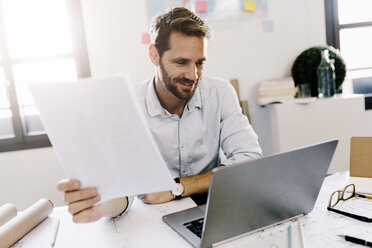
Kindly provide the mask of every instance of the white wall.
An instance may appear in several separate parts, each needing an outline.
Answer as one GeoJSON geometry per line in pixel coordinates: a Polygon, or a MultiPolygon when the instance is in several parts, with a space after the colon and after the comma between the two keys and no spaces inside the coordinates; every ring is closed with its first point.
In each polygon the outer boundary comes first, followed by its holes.
{"type": "MultiPolygon", "coordinates": [[[[265,154],[272,154],[272,143],[269,110],[256,105],[256,89],[259,82],[263,80],[289,76],[291,66],[296,56],[303,50],[311,46],[325,44],[325,28],[323,0],[288,0],[282,1],[268,0],[269,12],[268,20],[272,20],[274,25],[274,32],[268,33],[262,33],[262,20],[250,20],[228,23],[211,23],[214,33],[214,38],[210,43],[207,66],[205,73],[211,76],[219,76],[227,79],[236,78],[240,79],[241,97],[248,100],[250,113],[253,125],[259,136],[260,142],[265,154]]],[[[145,0],[130,1],[126,0],[81,0],[91,69],[93,76],[122,72],[128,73],[133,82],[139,81],[151,77],[153,73],[153,69],[147,55],[147,46],[141,45],[141,34],[149,29],[146,18],[145,9],[145,0]]],[[[6,153],[0,153],[0,204],[4,202],[12,202],[22,208],[43,196],[53,199],[57,205],[62,204],[61,195],[56,192],[55,187],[57,181],[64,176],[52,148],[46,148],[6,153]]],[[[372,114],[368,119],[372,120],[372,114]]]]}
{"type": "Polygon", "coordinates": [[[52,148],[42,148],[40,149],[33,149],[14,152],[10,152],[0,153],[0,206],[5,203],[9,202],[14,204],[18,210],[23,210],[41,198],[49,198],[54,204],[58,206],[63,204],[63,195],[56,190],[56,182],[65,177],[63,172],[57,160],[57,158],[52,148]]]}
{"type": "Polygon", "coordinates": [[[248,99],[252,123],[259,137],[260,143],[265,154],[272,154],[272,146],[270,120],[268,109],[260,107],[256,104],[256,90],[259,82],[264,80],[289,76],[291,67],[294,60],[300,52],[313,45],[325,44],[324,9],[322,0],[311,1],[311,7],[309,10],[309,1],[288,0],[286,1],[269,1],[269,7],[270,19],[273,20],[274,28],[274,32],[270,33],[262,33],[262,20],[252,21],[248,21],[228,26],[215,26],[215,38],[211,43],[209,52],[208,71],[211,75],[217,75],[228,79],[235,77],[240,79],[242,99],[248,99]]]}
{"type": "Polygon", "coordinates": [[[363,130],[362,132],[363,136],[372,136],[372,110],[367,110],[364,115],[363,126],[363,130]]]}
{"type": "Polygon", "coordinates": [[[93,76],[122,72],[128,73],[134,82],[142,80],[152,76],[152,67],[147,58],[147,47],[141,44],[141,36],[142,32],[148,31],[145,8],[145,1],[113,0],[104,1],[94,0],[81,0],[83,15],[85,29],[91,70],[93,76]]]}

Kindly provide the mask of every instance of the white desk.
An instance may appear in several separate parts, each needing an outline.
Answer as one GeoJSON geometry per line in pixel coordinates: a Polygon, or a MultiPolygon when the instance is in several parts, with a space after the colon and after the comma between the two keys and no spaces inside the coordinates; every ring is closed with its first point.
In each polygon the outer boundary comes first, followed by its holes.
{"type": "MultiPolygon", "coordinates": [[[[158,205],[144,205],[137,199],[128,214],[120,218],[112,220],[104,219],[94,223],[86,224],[75,224],[71,222],[71,217],[67,212],[65,207],[56,208],[52,215],[12,247],[32,248],[37,247],[49,247],[53,234],[57,217],[61,220],[60,227],[55,248],[62,247],[66,248],[79,247],[112,247],[116,248],[155,247],[167,247],[188,248],[192,247],[162,221],[161,216],[165,214],[195,206],[190,197],[181,200],[158,205]]],[[[372,224],[359,221],[330,212],[326,210],[330,193],[345,186],[348,182],[347,176],[340,174],[336,174],[326,178],[313,211],[299,220],[303,226],[307,248],[312,247],[360,247],[338,237],[338,234],[346,234],[372,240],[372,224]]],[[[255,248],[288,247],[288,235],[287,230],[289,223],[285,223],[238,239],[217,246],[224,248],[250,247],[255,248]]],[[[353,199],[346,202],[341,208],[365,215],[372,212],[372,201],[364,199],[353,199]]],[[[293,247],[301,247],[298,230],[298,221],[291,222],[293,229],[293,247]]]]}

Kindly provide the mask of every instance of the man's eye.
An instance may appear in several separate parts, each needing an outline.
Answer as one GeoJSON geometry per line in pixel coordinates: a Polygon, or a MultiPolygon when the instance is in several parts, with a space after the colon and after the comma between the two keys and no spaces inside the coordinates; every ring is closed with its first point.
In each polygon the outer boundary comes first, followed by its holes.
{"type": "Polygon", "coordinates": [[[184,61],[177,61],[176,64],[181,65],[186,65],[186,62],[184,61]]]}
{"type": "Polygon", "coordinates": [[[203,66],[204,65],[204,61],[199,61],[201,62],[197,62],[196,65],[199,66],[203,66]]]}

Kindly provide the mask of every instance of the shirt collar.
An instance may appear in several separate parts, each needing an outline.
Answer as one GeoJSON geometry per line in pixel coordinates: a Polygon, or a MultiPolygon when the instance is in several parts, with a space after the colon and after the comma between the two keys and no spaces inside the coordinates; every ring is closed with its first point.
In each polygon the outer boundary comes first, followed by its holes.
{"type": "MultiPolygon", "coordinates": [[[[170,114],[167,110],[162,107],[156,93],[154,85],[155,79],[154,77],[149,83],[146,94],[146,103],[148,111],[148,114],[152,117],[154,117],[158,115],[170,115],[170,114]]],[[[201,93],[198,85],[195,91],[191,99],[190,99],[186,105],[186,108],[190,111],[191,111],[195,108],[199,108],[199,110],[202,106],[201,99],[201,93]]],[[[200,81],[199,84],[201,83],[200,81]]]]}
{"type": "MultiPolygon", "coordinates": [[[[189,109],[190,111],[194,109],[195,108],[199,108],[199,110],[202,106],[201,100],[201,96],[200,87],[198,85],[192,97],[188,102],[187,104],[189,107],[189,109]]],[[[202,82],[200,80],[199,85],[202,82]]]]}
{"type": "Polygon", "coordinates": [[[155,78],[153,78],[149,83],[147,88],[146,97],[146,103],[148,111],[148,114],[152,117],[156,116],[157,115],[163,115],[165,112],[165,110],[161,105],[156,93],[154,86],[155,78]]]}

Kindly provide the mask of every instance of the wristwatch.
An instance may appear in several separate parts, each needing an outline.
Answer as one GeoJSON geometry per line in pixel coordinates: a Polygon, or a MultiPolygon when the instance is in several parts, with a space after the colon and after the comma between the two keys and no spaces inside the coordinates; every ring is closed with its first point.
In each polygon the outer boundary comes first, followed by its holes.
{"type": "Polygon", "coordinates": [[[184,192],[184,187],[180,182],[180,178],[174,178],[175,183],[176,181],[177,187],[171,191],[174,196],[176,200],[180,199],[184,196],[182,195],[184,192]]]}

